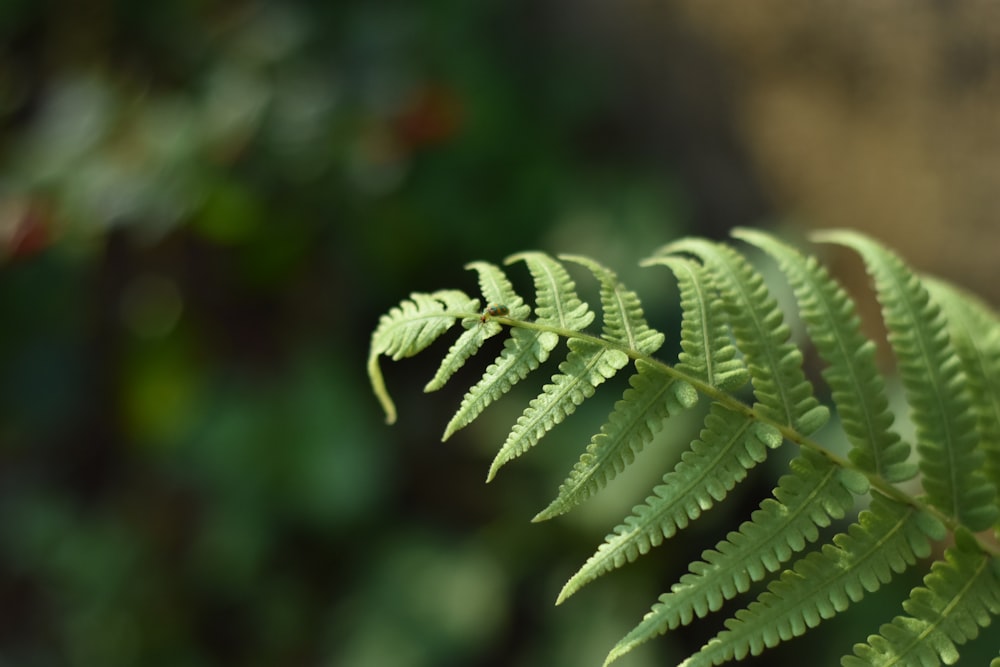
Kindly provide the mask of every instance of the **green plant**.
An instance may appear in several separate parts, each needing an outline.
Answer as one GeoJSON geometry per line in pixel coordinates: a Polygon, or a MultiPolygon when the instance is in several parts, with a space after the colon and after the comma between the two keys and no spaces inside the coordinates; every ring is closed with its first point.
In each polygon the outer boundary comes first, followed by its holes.
{"type": "Polygon", "coordinates": [[[652,357],[665,338],[647,325],[638,297],[621,284],[614,273],[588,258],[528,252],[507,259],[527,264],[537,293],[534,314],[498,266],[473,262],[487,304],[504,304],[507,315],[479,314],[479,301],[455,289],[412,296],[383,316],[372,338],[368,371],[391,424],[396,417],[377,362],[382,354],[397,360],[419,353],[459,320],[465,327],[425,389],[436,390],[490,337],[509,329],[502,352],[466,395],[443,435],[448,438],[545,361],[563,338],[569,351],[552,380],[526,407],[495,458],[488,475],[528,450],[619,370],[634,365],[627,389],[562,485],[556,498],[535,520],[561,515],[592,495],[629,464],[668,417],[706,398],[710,403],[701,432],[678,463],[615,530],[562,589],[558,603],[589,582],[649,552],[720,500],[771,450],[788,441],[799,449],[787,472],[748,520],[702,556],[610,652],[608,663],[655,636],[709,614],[757,582],[770,578],[766,589],[725,623],[725,628],[683,664],[712,665],[757,654],[828,619],[932,553],[932,540],[951,543],[902,605],[903,612],[842,660],[843,665],[933,665],[957,661],[958,649],[1000,612],[1000,552],[981,531],[998,529],[997,485],[1000,480],[1000,319],[979,301],[938,280],[918,277],[897,256],[869,238],[850,231],[825,231],[815,240],[846,245],[859,253],[873,279],[915,432],[914,448],[893,431],[886,386],[875,362],[876,344],[862,334],[855,304],[818,261],[760,231],[740,229],[734,235],[773,256],[792,287],[808,334],[825,365],[822,375],[830,390],[831,406],[821,405],[776,301],[751,263],[732,246],[689,237],[664,247],[643,264],[667,266],[675,274],[682,298],[681,354],[674,365],[652,357]],[[599,282],[604,326],[600,335],[584,331],[596,316],[578,296],[565,263],[585,266],[599,282]],[[849,457],[839,456],[812,435],[827,422],[832,407],[850,444],[849,457]],[[834,519],[845,518],[860,495],[869,505],[848,528],[813,551],[800,555],[834,519]],[[904,482],[920,476],[920,496],[904,482]]]}

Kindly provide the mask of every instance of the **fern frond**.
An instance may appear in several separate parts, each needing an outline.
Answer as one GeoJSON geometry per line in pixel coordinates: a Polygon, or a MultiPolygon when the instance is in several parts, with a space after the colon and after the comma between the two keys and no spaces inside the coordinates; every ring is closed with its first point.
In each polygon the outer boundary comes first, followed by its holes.
{"type": "Polygon", "coordinates": [[[891,482],[900,482],[912,478],[917,472],[916,465],[908,461],[911,447],[890,429],[894,417],[889,410],[884,380],[878,372],[875,357],[876,345],[862,334],[856,308],[844,290],[813,257],[805,257],[795,249],[762,232],[745,229],[734,230],[735,236],[764,250],[774,257],[795,291],[802,317],[821,357],[830,365],[822,373],[831,389],[833,400],[838,410],[844,431],[853,447],[849,457],[860,468],[891,482]]]}
{"type": "Polygon", "coordinates": [[[829,411],[814,398],[810,383],[806,380],[802,368],[802,353],[789,341],[790,331],[775,300],[769,293],[760,274],[741,255],[731,248],[701,239],[687,238],[666,246],[658,255],[688,253],[699,258],[711,272],[714,281],[723,296],[730,326],[747,363],[757,402],[754,408],[759,415],[789,427],[805,436],[817,431],[828,419],[829,411]]]}
{"type": "Polygon", "coordinates": [[[546,520],[565,513],[603,488],[616,474],[624,469],[653,437],[668,417],[694,405],[697,401],[697,394],[690,384],[665,375],[658,367],[638,359],[635,364],[638,371],[629,378],[630,387],[616,404],[600,432],[594,436],[586,451],[560,487],[557,498],[546,508],[532,519],[536,522],[546,520]]]}
{"type": "Polygon", "coordinates": [[[670,591],[662,596],[640,623],[611,650],[606,665],[650,639],[720,609],[725,601],[749,590],[751,583],[763,580],[768,574],[775,572],[796,553],[819,538],[819,527],[829,526],[832,519],[841,519],[853,507],[854,495],[867,492],[867,484],[862,475],[843,470],[828,459],[809,450],[803,450],[800,456],[790,462],[791,474],[782,476],[771,498],[765,499],[750,518],[713,548],[702,553],[702,560],[692,563],[690,569],[670,591]]]}
{"type": "Polygon", "coordinates": [[[900,374],[915,426],[923,487],[931,504],[976,532],[991,525],[997,517],[996,489],[983,472],[983,452],[977,448],[976,414],[959,358],[948,335],[947,324],[939,308],[919,279],[897,256],[863,235],[847,231],[832,231],[816,236],[820,240],[849,246],[860,254],[874,280],[890,342],[898,361],[900,374]]]}
{"type": "Polygon", "coordinates": [[[654,488],[653,493],[615,530],[562,589],[557,600],[559,604],[588,582],[609,571],[632,561],[669,538],[720,500],[746,475],[748,470],[765,459],[767,450],[781,445],[782,437],[774,427],[756,421],[715,403],[711,407],[699,440],[695,441],[672,472],[664,476],[663,483],[654,488]]]}
{"type": "Polygon", "coordinates": [[[924,581],[924,587],[915,588],[902,606],[909,616],[897,616],[892,622],[881,627],[880,634],[869,637],[867,644],[859,644],[854,647],[855,656],[847,656],[841,662],[845,667],[955,664],[958,659],[956,644],[960,645],[977,636],[980,628],[988,626],[992,616],[1000,613],[1000,560],[982,552],[971,537],[960,535],[955,547],[947,550],[944,561],[936,561],[924,581]]]}
{"type": "MultiPolygon", "coordinates": [[[[472,319],[469,323],[470,327],[462,334],[449,350],[434,376],[424,388],[425,393],[440,389],[467,360],[478,351],[486,340],[502,331],[502,327],[493,320],[482,322],[472,319]]],[[[487,304],[493,303],[505,305],[508,309],[510,318],[523,319],[530,313],[530,308],[515,291],[503,271],[494,265],[486,262],[473,262],[466,265],[465,269],[476,270],[478,274],[480,287],[487,304]]]]}
{"type": "Polygon", "coordinates": [[[934,521],[913,507],[892,501],[875,493],[871,505],[847,531],[836,536],[833,542],[799,560],[744,610],[725,622],[726,628],[682,664],[686,667],[717,665],[732,659],[741,659],[747,655],[758,655],[765,649],[802,634],[863,598],[866,592],[873,592],[921,558],[930,554],[930,536],[940,537],[934,521]]]}
{"type": "Polygon", "coordinates": [[[367,367],[372,387],[386,414],[386,423],[393,424],[396,419],[396,410],[385,386],[377,358],[383,354],[397,360],[417,354],[431,344],[454,324],[461,313],[473,312],[479,303],[459,290],[442,290],[430,294],[413,292],[409,300],[405,300],[381,317],[379,324],[372,336],[367,367]]]}
{"type": "Polygon", "coordinates": [[[681,343],[682,349],[676,369],[684,373],[726,391],[735,391],[749,381],[749,374],[730,338],[723,312],[722,302],[705,268],[691,261],[678,257],[654,257],[644,262],[643,265],[662,264],[668,266],[676,276],[680,291],[682,312],[681,343]]]}
{"type": "Polygon", "coordinates": [[[638,296],[622,284],[615,273],[591,259],[575,255],[560,255],[560,259],[582,265],[590,270],[599,281],[601,286],[600,294],[603,310],[603,327],[602,338],[619,344],[628,349],[644,355],[650,355],[662,346],[666,336],[647,325],[638,296]]]}
{"type": "Polygon", "coordinates": [[[581,331],[593,321],[594,315],[587,304],[581,301],[575,291],[575,284],[565,268],[557,261],[542,252],[526,252],[509,256],[504,263],[509,265],[518,261],[525,261],[533,278],[536,291],[536,302],[535,313],[539,324],[548,325],[569,331],[581,331]]]}
{"type": "Polygon", "coordinates": [[[510,331],[499,355],[467,393],[444,433],[447,439],[544,362],[563,338],[568,350],[551,379],[521,413],[494,460],[488,476],[529,449],[632,360],[635,367],[629,385],[537,521],[561,515],[593,495],[633,461],[669,417],[707,397],[709,404],[702,431],[675,466],[611,533],[560,591],[558,604],[591,581],[644,555],[719,503],[771,450],[786,441],[799,449],[772,493],[740,526],[705,552],[607,656],[608,663],[653,637],[708,615],[761,582],[767,588],[725,623],[725,628],[684,665],[713,665],[750,655],[802,633],[841,611],[930,553],[930,542],[953,534],[957,542],[903,604],[904,612],[844,659],[844,665],[932,665],[957,660],[957,647],[974,636],[1000,611],[1000,548],[974,531],[1000,527],[1000,317],[980,302],[943,282],[918,278],[898,257],[862,234],[836,230],[816,237],[857,250],[872,277],[916,432],[914,451],[893,431],[885,381],[876,368],[875,345],[862,334],[856,305],[818,260],[758,231],[737,230],[734,235],[771,255],[794,291],[801,319],[826,368],[822,371],[839,415],[839,431],[852,445],[847,459],[812,435],[828,420],[828,406],[820,405],[776,300],[744,255],[727,245],[690,237],[669,245],[642,264],[666,265],[676,277],[681,296],[680,357],[671,365],[653,357],[665,337],[647,324],[638,295],[622,286],[614,272],[585,257],[528,252],[511,256],[506,263],[524,262],[534,281],[535,309],[517,295],[502,268],[485,262],[472,263],[488,308],[480,314],[479,301],[455,290],[413,294],[381,318],[372,338],[367,370],[390,423],[396,416],[378,365],[381,355],[402,359],[426,348],[459,320],[464,327],[425,390],[438,389],[495,334],[510,331]],[[566,266],[571,263],[585,267],[599,282],[603,329],[599,336],[588,330],[596,315],[579,296],[566,266]],[[870,497],[870,506],[843,532],[826,541],[821,530],[849,513],[859,496],[870,497]],[[925,496],[915,498],[906,482],[919,472],[925,496]],[[753,388],[752,405],[740,390],[749,378],[753,388]]]}
{"type": "Polygon", "coordinates": [[[491,481],[501,466],[523,453],[533,446],[553,427],[574,411],[586,399],[593,395],[597,386],[613,376],[630,362],[627,354],[619,350],[606,348],[589,341],[575,338],[568,341],[569,354],[559,367],[561,373],[553,376],[551,384],[545,385],[541,394],[532,401],[517,422],[492,463],[486,481],[491,481]]]}
{"type": "Polygon", "coordinates": [[[953,343],[961,359],[972,399],[976,407],[979,447],[985,454],[985,473],[995,487],[1000,488],[1000,324],[995,313],[973,296],[941,281],[924,278],[924,282],[937,302],[942,304],[946,314],[953,343]]]}

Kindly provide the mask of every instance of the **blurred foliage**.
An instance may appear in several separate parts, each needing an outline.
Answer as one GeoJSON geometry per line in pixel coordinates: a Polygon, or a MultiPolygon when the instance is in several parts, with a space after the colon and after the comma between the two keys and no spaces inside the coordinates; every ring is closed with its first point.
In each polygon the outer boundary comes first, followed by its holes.
{"type": "MultiPolygon", "coordinates": [[[[597,56],[570,44],[531,3],[236,3],[211,0],[179,3],[0,3],[0,303],[6,318],[0,341],[0,665],[414,665],[565,664],[596,660],[647,600],[609,589],[607,611],[548,617],[537,611],[539,581],[547,595],[558,589],[537,563],[564,564],[585,551],[553,556],[557,539],[592,539],[572,530],[550,537],[525,531],[528,496],[541,502],[556,480],[543,464],[494,495],[482,492],[491,434],[478,432],[444,448],[437,442],[449,400],[433,413],[409,415],[406,430],[387,431],[365,386],[362,365],[371,323],[400,293],[468,279],[460,266],[475,257],[497,261],[516,248],[554,244],[567,251],[603,246],[615,258],[633,262],[639,247],[672,236],[685,216],[681,196],[650,166],[609,153],[601,131],[614,83],[597,56]],[[582,626],[590,639],[574,642],[582,626]]],[[[416,367],[399,380],[415,393],[428,369],[416,367]]]]}

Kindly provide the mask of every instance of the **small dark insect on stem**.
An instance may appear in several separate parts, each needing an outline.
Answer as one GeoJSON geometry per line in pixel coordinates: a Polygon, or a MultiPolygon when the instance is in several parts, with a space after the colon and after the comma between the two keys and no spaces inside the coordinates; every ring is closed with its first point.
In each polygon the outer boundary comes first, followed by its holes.
{"type": "Polygon", "coordinates": [[[501,317],[509,315],[509,310],[507,306],[500,304],[491,304],[485,308],[479,319],[481,324],[485,323],[490,317],[501,317]]]}

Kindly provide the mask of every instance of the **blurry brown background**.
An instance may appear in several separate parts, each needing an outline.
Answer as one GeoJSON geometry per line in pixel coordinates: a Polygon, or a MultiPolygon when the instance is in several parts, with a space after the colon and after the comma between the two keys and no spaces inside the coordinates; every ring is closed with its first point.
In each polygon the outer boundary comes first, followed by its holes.
{"type": "MultiPolygon", "coordinates": [[[[853,227],[869,232],[892,246],[916,266],[962,282],[997,302],[999,298],[1000,190],[1000,6],[992,2],[783,2],[778,0],[744,3],[693,0],[667,3],[628,0],[611,7],[588,1],[578,20],[605,46],[618,53],[626,70],[621,74],[643,90],[642,127],[672,120],[679,124],[671,129],[708,199],[718,179],[717,197],[732,196],[724,187],[727,158],[701,152],[731,141],[769,211],[805,227],[853,227]]],[[[582,3],[562,3],[568,14],[582,3]]]]}

